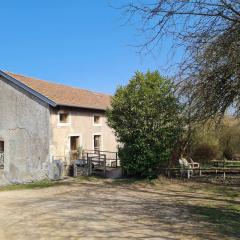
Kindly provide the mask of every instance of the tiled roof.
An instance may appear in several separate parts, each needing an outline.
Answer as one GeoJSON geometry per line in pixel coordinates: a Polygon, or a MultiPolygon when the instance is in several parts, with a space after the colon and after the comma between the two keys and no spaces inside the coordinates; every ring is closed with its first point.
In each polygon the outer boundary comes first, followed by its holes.
{"type": "Polygon", "coordinates": [[[104,110],[110,107],[111,96],[109,95],[98,93],[93,92],[79,88],[67,86],[65,85],[53,83],[33,78],[7,72],[4,73],[15,79],[49,99],[54,102],[58,105],[66,106],[79,107],[93,109],[97,109],[104,110]]]}

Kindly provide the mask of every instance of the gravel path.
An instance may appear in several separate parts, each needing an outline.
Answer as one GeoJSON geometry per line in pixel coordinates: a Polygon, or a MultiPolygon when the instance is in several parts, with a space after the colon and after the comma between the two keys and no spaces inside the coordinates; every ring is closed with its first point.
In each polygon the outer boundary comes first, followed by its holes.
{"type": "Polygon", "coordinates": [[[147,184],[143,183],[123,184],[110,181],[96,180],[92,181],[68,180],[62,185],[41,189],[6,191],[0,192],[0,240],[23,239],[114,239],[190,239],[238,239],[239,233],[231,231],[226,232],[222,232],[219,225],[205,221],[205,219],[198,216],[197,213],[192,213],[192,209],[206,200],[209,204],[214,202],[220,206],[227,203],[228,199],[224,199],[220,196],[212,195],[205,196],[200,190],[186,191],[186,189],[194,189],[194,186],[189,188],[184,185],[170,182],[154,185],[147,184]]]}

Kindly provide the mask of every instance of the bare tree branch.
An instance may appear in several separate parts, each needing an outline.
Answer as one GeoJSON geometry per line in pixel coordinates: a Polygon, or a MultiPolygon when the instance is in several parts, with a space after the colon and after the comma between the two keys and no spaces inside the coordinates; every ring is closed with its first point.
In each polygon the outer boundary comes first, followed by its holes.
{"type": "Polygon", "coordinates": [[[171,49],[183,48],[185,52],[183,59],[180,63],[178,73],[175,77],[180,85],[191,93],[192,97],[192,110],[195,116],[201,118],[207,118],[223,115],[227,108],[234,104],[236,108],[236,112],[240,112],[240,0],[180,0],[176,1],[166,0],[154,0],[146,2],[133,0],[128,4],[119,8],[131,19],[138,19],[141,23],[141,31],[143,37],[144,35],[146,40],[137,45],[141,52],[147,53],[156,49],[161,49],[163,41],[170,37],[174,40],[171,49]]]}

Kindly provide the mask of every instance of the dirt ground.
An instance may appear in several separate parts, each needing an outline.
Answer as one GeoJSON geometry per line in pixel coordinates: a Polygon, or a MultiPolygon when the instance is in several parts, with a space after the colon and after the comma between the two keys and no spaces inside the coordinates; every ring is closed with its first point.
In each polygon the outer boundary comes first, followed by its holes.
{"type": "Polygon", "coordinates": [[[185,239],[229,239],[240,239],[240,201],[239,190],[227,187],[217,187],[207,184],[188,183],[172,181],[161,179],[152,183],[87,179],[89,180],[75,179],[69,179],[56,186],[46,188],[8,191],[0,191],[0,240],[23,239],[121,239],[185,239]]]}

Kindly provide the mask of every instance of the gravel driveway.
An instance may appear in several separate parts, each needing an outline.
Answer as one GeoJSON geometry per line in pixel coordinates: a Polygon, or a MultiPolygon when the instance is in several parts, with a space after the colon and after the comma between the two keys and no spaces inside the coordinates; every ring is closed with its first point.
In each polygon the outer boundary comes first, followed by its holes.
{"type": "MultiPolygon", "coordinates": [[[[205,210],[201,209],[203,202],[207,202],[207,206],[214,204],[216,210],[229,202],[229,198],[211,193],[207,195],[201,191],[201,187],[194,185],[189,186],[183,183],[166,182],[153,185],[144,183],[125,183],[103,180],[96,180],[88,181],[84,180],[72,179],[64,182],[58,186],[40,189],[5,191],[0,192],[0,240],[23,239],[116,239],[224,239],[238,239],[240,232],[236,232],[233,228],[227,231],[222,231],[220,223],[205,219],[203,214],[193,210],[205,210]]],[[[239,200],[234,200],[234,204],[239,204],[239,200]]]]}

